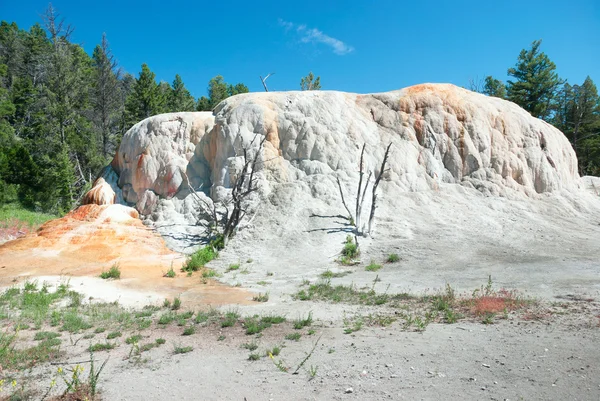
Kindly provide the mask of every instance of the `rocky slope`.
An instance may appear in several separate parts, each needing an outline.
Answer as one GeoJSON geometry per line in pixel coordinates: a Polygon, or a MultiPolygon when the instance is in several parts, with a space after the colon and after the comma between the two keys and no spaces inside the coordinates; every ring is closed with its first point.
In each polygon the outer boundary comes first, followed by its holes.
{"type": "Polygon", "coordinates": [[[585,187],[578,175],[575,154],[564,135],[546,122],[535,118],[511,102],[484,96],[449,84],[423,84],[392,92],[362,95],[328,91],[251,93],[232,97],[220,103],[214,113],[174,113],[155,116],[138,123],[125,135],[110,167],[102,175],[125,203],[135,206],[149,224],[155,225],[162,234],[173,234],[180,238],[170,244],[180,250],[186,249],[185,238],[197,240],[206,219],[189,189],[188,182],[207,201],[223,199],[241,168],[243,147],[256,150],[260,138],[266,135],[260,175],[261,198],[277,209],[297,210],[309,204],[326,206],[332,212],[342,212],[336,177],[340,178],[350,199],[358,181],[360,148],[366,144],[364,170],[377,173],[386,147],[391,142],[391,156],[380,189],[387,198],[409,192],[438,191],[444,186],[457,184],[485,195],[517,199],[538,199],[552,193],[581,190],[585,187]]]}

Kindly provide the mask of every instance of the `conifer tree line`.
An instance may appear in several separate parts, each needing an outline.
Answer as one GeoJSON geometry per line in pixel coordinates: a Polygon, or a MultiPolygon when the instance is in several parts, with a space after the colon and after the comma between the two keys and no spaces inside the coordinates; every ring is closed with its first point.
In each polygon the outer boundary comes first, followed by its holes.
{"type": "Polygon", "coordinates": [[[249,91],[245,84],[228,85],[220,75],[209,80],[208,95],[196,100],[186,88],[181,76],[176,75],[172,83],[156,82],[156,76],[145,63],[136,77],[124,72],[118,65],[105,34],[90,56],[71,39],[72,27],[66,24],[51,4],[43,15],[41,23],[34,24],[28,31],[19,28],[16,23],[0,22],[0,204],[17,201],[27,208],[61,214],[70,210],[90,187],[100,169],[109,162],[123,135],[133,124],[155,114],[180,111],[210,111],[222,100],[232,95],[249,91]]]}
{"type": "Polygon", "coordinates": [[[545,53],[540,50],[541,40],[533,41],[530,49],[523,49],[518,56],[516,65],[507,71],[510,79],[505,83],[491,76],[487,76],[481,84],[471,88],[488,95],[509,100],[517,104],[529,112],[535,117],[541,118],[550,123],[563,132],[570,141],[577,155],[579,164],[579,171],[581,175],[600,175],[600,98],[595,84],[588,75],[582,84],[571,84],[559,77],[556,71],[556,66],[545,53]]]}

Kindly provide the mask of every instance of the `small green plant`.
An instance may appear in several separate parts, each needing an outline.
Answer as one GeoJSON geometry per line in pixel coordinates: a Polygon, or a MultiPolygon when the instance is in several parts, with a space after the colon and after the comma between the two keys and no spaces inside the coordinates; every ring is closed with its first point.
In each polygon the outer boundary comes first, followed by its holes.
{"type": "Polygon", "coordinates": [[[286,335],[285,338],[286,340],[295,341],[299,341],[300,337],[301,339],[301,334],[297,332],[293,333],[291,333],[286,335]]]}
{"type": "Polygon", "coordinates": [[[359,256],[360,252],[357,243],[353,241],[352,236],[348,235],[344,244],[344,246],[341,252],[340,259],[340,263],[346,265],[355,264],[355,259],[359,256]]]}
{"type": "Polygon", "coordinates": [[[269,350],[269,349],[266,350],[265,355],[270,357],[279,355],[281,351],[281,347],[279,346],[274,346],[273,348],[269,350]]]}
{"type": "Polygon", "coordinates": [[[185,328],[182,334],[183,336],[187,336],[192,335],[195,333],[195,327],[193,326],[189,326],[185,328]]]}
{"type": "Polygon", "coordinates": [[[94,333],[98,334],[102,333],[106,331],[106,328],[102,327],[97,327],[94,331],[94,333]]]}
{"type": "Polygon", "coordinates": [[[270,284],[270,282],[262,280],[260,281],[258,281],[257,284],[262,286],[266,286],[270,284]]]}
{"type": "Polygon", "coordinates": [[[106,342],[104,343],[97,343],[92,345],[88,348],[89,352],[94,352],[111,350],[115,348],[116,345],[113,343],[106,342]]]}
{"type": "Polygon", "coordinates": [[[344,318],[344,334],[350,334],[357,331],[361,330],[364,323],[363,319],[360,315],[355,317],[350,319],[351,318],[344,318]]]}
{"type": "Polygon", "coordinates": [[[308,369],[309,376],[310,374],[311,379],[315,377],[317,373],[318,369],[318,366],[315,366],[311,365],[309,371],[308,369]]]}
{"type": "Polygon", "coordinates": [[[223,335],[220,335],[217,339],[217,341],[222,341],[226,339],[227,338],[223,335]]]}
{"type": "Polygon", "coordinates": [[[261,317],[261,321],[265,323],[275,324],[279,324],[284,322],[286,321],[286,317],[278,315],[268,315],[261,317]]]}
{"type": "Polygon", "coordinates": [[[269,293],[267,292],[263,294],[261,293],[253,297],[253,301],[258,302],[267,302],[269,299],[269,293]]]}
{"type": "Polygon", "coordinates": [[[156,343],[160,345],[162,345],[166,343],[166,340],[163,338],[158,338],[157,340],[156,338],[156,343]]]}
{"type": "Polygon", "coordinates": [[[260,359],[260,354],[256,353],[253,353],[249,354],[248,360],[252,361],[256,361],[260,359]]]}
{"type": "Polygon", "coordinates": [[[338,278],[343,277],[352,273],[349,271],[334,272],[329,269],[322,273],[321,273],[320,277],[324,279],[338,278]]]}
{"type": "Polygon", "coordinates": [[[298,330],[311,325],[313,321],[312,314],[312,312],[309,312],[308,316],[305,318],[300,317],[294,321],[293,325],[294,329],[298,330]]]}
{"type": "Polygon", "coordinates": [[[225,272],[227,273],[229,272],[238,270],[240,268],[240,264],[238,263],[234,264],[230,264],[226,270],[225,272]]]}
{"type": "Polygon", "coordinates": [[[368,271],[376,271],[380,270],[383,266],[379,264],[378,264],[371,260],[370,264],[365,267],[365,270],[368,271]]]}
{"type": "Polygon", "coordinates": [[[114,332],[110,332],[107,336],[106,338],[109,340],[117,338],[122,336],[122,333],[120,331],[116,331],[114,332]]]}
{"type": "Polygon", "coordinates": [[[113,264],[111,268],[107,271],[103,271],[100,275],[100,278],[105,279],[120,279],[121,275],[121,273],[120,268],[118,264],[113,264]]]}
{"type": "Polygon", "coordinates": [[[232,310],[227,312],[226,311],[224,318],[221,322],[221,327],[225,328],[226,327],[231,327],[235,325],[235,324],[238,320],[240,316],[241,315],[237,312],[232,310]]]}
{"type": "Polygon", "coordinates": [[[316,330],[314,329],[310,329],[307,331],[307,335],[314,335],[316,332],[316,330]]]}
{"type": "Polygon", "coordinates": [[[170,268],[164,275],[164,277],[171,278],[175,278],[176,276],[176,274],[174,270],[172,264],[170,268]]]}
{"type": "Polygon", "coordinates": [[[177,310],[181,308],[181,299],[179,297],[175,297],[171,306],[172,311],[173,310],[177,310]]]}
{"type": "Polygon", "coordinates": [[[166,308],[170,308],[171,304],[171,301],[169,299],[165,299],[163,303],[163,307],[166,308]]]}
{"type": "Polygon", "coordinates": [[[133,335],[129,337],[126,338],[125,343],[130,345],[132,344],[139,343],[139,342],[142,338],[142,336],[138,334],[137,335],[133,335]]]}
{"type": "Polygon", "coordinates": [[[181,354],[188,353],[194,350],[192,346],[181,347],[183,346],[175,346],[174,349],[174,353],[177,354],[181,354]]]}
{"type": "Polygon", "coordinates": [[[492,324],[494,323],[494,319],[496,315],[495,313],[490,312],[486,312],[483,316],[482,323],[487,325],[492,324]]]}
{"type": "Polygon", "coordinates": [[[246,330],[246,334],[249,335],[257,334],[261,332],[265,329],[271,326],[271,323],[258,318],[257,315],[253,317],[246,318],[244,322],[244,326],[246,330]]]}
{"type": "Polygon", "coordinates": [[[176,318],[176,314],[172,312],[168,312],[160,316],[158,323],[160,325],[167,325],[173,322],[176,318]]]}
{"type": "Polygon", "coordinates": [[[200,249],[190,256],[182,268],[182,270],[187,272],[192,271],[197,271],[204,267],[206,264],[214,259],[218,256],[218,251],[212,246],[208,245],[200,249]]]}
{"type": "Polygon", "coordinates": [[[386,260],[387,263],[395,263],[401,260],[398,254],[394,253],[393,253],[389,255],[388,256],[386,260]]]}
{"type": "Polygon", "coordinates": [[[34,337],[34,340],[37,341],[48,340],[56,338],[60,336],[62,334],[54,332],[40,331],[42,332],[37,332],[34,337]]]}
{"type": "Polygon", "coordinates": [[[206,279],[211,278],[218,277],[219,275],[215,270],[206,268],[202,270],[202,278],[206,279]]]}
{"type": "Polygon", "coordinates": [[[246,343],[242,344],[242,348],[246,349],[250,351],[253,351],[257,349],[258,348],[258,344],[254,341],[250,343],[246,343]]]}

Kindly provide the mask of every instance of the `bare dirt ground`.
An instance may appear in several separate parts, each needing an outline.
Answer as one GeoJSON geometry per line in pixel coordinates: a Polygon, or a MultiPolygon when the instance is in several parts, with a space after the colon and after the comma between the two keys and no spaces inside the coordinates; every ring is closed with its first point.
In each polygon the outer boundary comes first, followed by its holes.
{"type": "MultiPolygon", "coordinates": [[[[123,269],[124,279],[106,283],[95,277],[103,268],[97,264],[86,274],[82,267],[70,280],[74,289],[98,300],[119,301],[126,306],[138,307],[180,294],[184,309],[195,311],[214,306],[224,312],[235,310],[243,317],[232,327],[199,324],[194,334],[182,337],[183,327],[154,325],[140,332],[146,342],[163,337],[167,343],[131,358],[131,346],[119,340],[116,349],[95,353],[99,362],[111,356],[99,383],[105,400],[356,400],[404,399],[533,400],[600,400],[600,213],[593,201],[550,197],[535,202],[490,198],[459,188],[448,188],[435,194],[411,193],[395,199],[384,199],[376,237],[362,240],[359,264],[345,267],[336,262],[348,229],[339,208],[307,203],[305,208],[260,216],[263,223],[242,232],[210,267],[221,275],[218,280],[232,288],[181,273],[174,279],[162,277],[162,272],[146,273],[148,285],[136,287],[125,263],[123,269]],[[418,296],[438,294],[448,284],[464,298],[484,286],[491,275],[494,288],[516,289],[525,298],[538,301],[534,307],[498,315],[487,325],[475,316],[444,325],[439,318],[421,328],[407,322],[414,310],[387,305],[371,306],[342,302],[302,301],[294,297],[307,283],[320,283],[322,272],[347,273],[330,282],[380,294],[410,293],[418,296]],[[286,315],[288,322],[268,328],[258,335],[245,335],[243,318],[254,315],[286,315]],[[312,314],[313,325],[295,331],[289,321],[312,314]],[[369,325],[369,315],[395,318],[389,326],[369,325]],[[376,272],[364,271],[371,260],[384,266],[376,272]],[[280,344],[280,355],[267,357],[264,351],[280,344]],[[269,293],[269,302],[253,302],[253,295],[269,293]],[[401,259],[398,263],[383,263],[390,253],[397,253],[401,259]],[[174,348],[192,346],[190,353],[174,354],[174,348]],[[365,322],[358,330],[346,333],[360,318],[365,322]],[[301,333],[300,341],[286,340],[286,334],[301,333]],[[242,344],[257,343],[257,351],[242,348],[242,344]],[[247,359],[252,352],[261,354],[257,361],[247,359]],[[240,263],[238,270],[227,271],[230,265],[240,263]],[[292,374],[309,353],[307,361],[292,374]],[[211,289],[220,296],[209,296],[211,289]]],[[[69,275],[60,270],[11,268],[14,259],[5,253],[0,272],[5,286],[34,277],[48,281],[69,275]]],[[[62,349],[67,353],[56,362],[67,363],[88,360],[87,346],[92,342],[81,333],[62,349]]],[[[29,372],[44,389],[53,377],[46,363],[29,372]]]]}

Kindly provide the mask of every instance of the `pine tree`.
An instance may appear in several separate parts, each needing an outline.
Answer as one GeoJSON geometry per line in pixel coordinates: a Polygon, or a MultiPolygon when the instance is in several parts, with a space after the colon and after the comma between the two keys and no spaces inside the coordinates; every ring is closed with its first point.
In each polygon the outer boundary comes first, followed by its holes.
{"type": "Polygon", "coordinates": [[[508,68],[508,74],[516,79],[514,80],[508,80],[507,89],[508,99],[522,107],[536,117],[544,119],[548,119],[550,116],[551,107],[560,86],[563,82],[555,71],[556,67],[546,54],[540,51],[541,39],[533,42],[530,50],[523,49],[520,53],[515,68],[508,68]]]}
{"type": "Polygon", "coordinates": [[[172,90],[169,98],[168,107],[170,112],[186,111],[193,111],[195,107],[194,99],[186,88],[179,74],[176,74],[175,78],[172,85],[172,90]]]}
{"type": "Polygon", "coordinates": [[[92,101],[93,119],[96,130],[99,131],[101,139],[100,149],[105,159],[115,150],[118,133],[118,119],[122,104],[120,90],[120,84],[119,80],[121,72],[110,50],[108,42],[105,34],[103,34],[101,44],[94,49],[93,56],[94,79],[92,91],[92,101]]]}
{"type": "Polygon", "coordinates": [[[243,93],[248,93],[249,91],[248,87],[242,83],[234,85],[227,84],[222,76],[218,75],[209,81],[208,90],[208,98],[203,96],[199,98],[196,109],[199,111],[210,111],[223,100],[228,97],[243,93]]]}
{"type": "Polygon", "coordinates": [[[127,99],[126,104],[127,122],[129,127],[138,122],[153,115],[161,113],[163,109],[165,101],[162,95],[161,90],[155,79],[155,74],[150,70],[148,66],[144,63],[138,78],[136,79],[131,92],[127,99]]]}
{"type": "Polygon", "coordinates": [[[302,78],[300,83],[301,89],[302,90],[321,90],[320,77],[321,76],[315,77],[311,70],[307,76],[302,78]]]}
{"type": "Polygon", "coordinates": [[[488,75],[485,79],[483,93],[489,96],[501,98],[503,99],[506,98],[506,88],[503,82],[488,75]]]}

